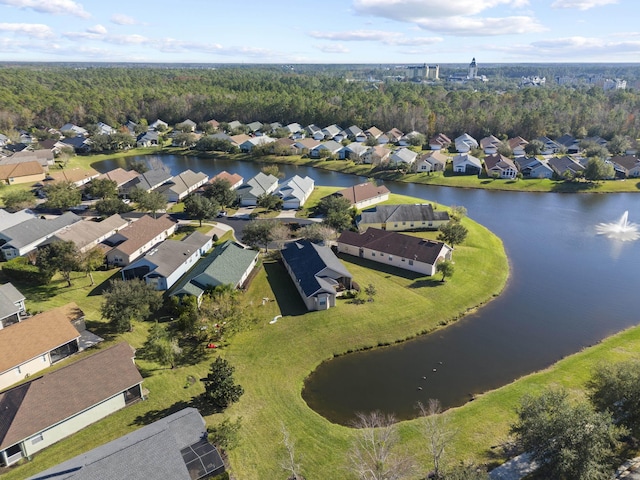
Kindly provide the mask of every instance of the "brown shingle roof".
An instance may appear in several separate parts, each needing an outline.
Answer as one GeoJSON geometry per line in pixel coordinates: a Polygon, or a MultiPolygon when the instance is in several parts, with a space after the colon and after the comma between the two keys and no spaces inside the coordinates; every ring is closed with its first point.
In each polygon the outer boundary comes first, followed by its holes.
{"type": "Polygon", "coordinates": [[[25,162],[12,164],[0,165],[0,180],[7,180],[10,178],[20,177],[44,174],[44,170],[38,161],[29,161],[25,162]]]}
{"type": "Polygon", "coordinates": [[[155,219],[148,214],[118,232],[121,235],[128,239],[114,248],[128,255],[131,254],[163,232],[174,226],[177,223],[166,214],[155,219]]]}
{"type": "Polygon", "coordinates": [[[52,178],[55,182],[64,181],[68,181],[73,183],[89,181],[89,179],[95,178],[99,176],[99,174],[95,169],[91,168],[86,169],[80,168],[72,168],[53,172],[49,172],[48,176],[52,178]]]}
{"type": "Polygon", "coordinates": [[[60,422],[142,382],[142,378],[133,362],[134,350],[127,343],[123,342],[17,387],[0,393],[0,409],[3,413],[0,417],[0,450],[13,445],[43,430],[60,422]]]}
{"type": "Polygon", "coordinates": [[[239,182],[243,181],[243,177],[237,173],[231,174],[225,171],[223,171],[211,178],[209,182],[213,183],[217,180],[227,180],[230,184],[232,186],[239,182]]]}
{"type": "Polygon", "coordinates": [[[115,181],[118,187],[136,178],[140,174],[137,172],[132,170],[128,171],[119,167],[115,169],[100,175],[97,179],[107,179],[115,181]]]}
{"type": "Polygon", "coordinates": [[[365,182],[336,192],[336,194],[340,195],[348,199],[353,204],[355,204],[382,195],[391,193],[385,186],[378,186],[369,182],[365,182]]]}
{"type": "Polygon", "coordinates": [[[76,329],[70,322],[85,315],[74,302],[69,304],[44,312],[0,330],[0,372],[4,372],[25,362],[67,343],[80,336],[76,329]]]}

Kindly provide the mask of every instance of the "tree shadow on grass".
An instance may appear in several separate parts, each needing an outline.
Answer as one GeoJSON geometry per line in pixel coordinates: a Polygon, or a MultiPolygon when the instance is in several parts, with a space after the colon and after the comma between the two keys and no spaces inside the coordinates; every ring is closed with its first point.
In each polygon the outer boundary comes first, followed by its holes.
{"type": "Polygon", "coordinates": [[[438,279],[431,277],[422,278],[417,280],[412,283],[409,287],[415,289],[429,287],[436,287],[445,285],[445,283],[438,279]]]}
{"type": "Polygon", "coordinates": [[[114,279],[122,279],[120,269],[116,269],[112,275],[111,275],[101,283],[94,286],[94,288],[89,292],[88,296],[93,296],[102,295],[105,289],[109,287],[110,281],[114,279]]]}
{"type": "Polygon", "coordinates": [[[403,278],[410,280],[416,280],[425,276],[424,274],[402,269],[397,267],[376,262],[355,256],[343,254],[339,253],[338,257],[343,260],[371,270],[373,270],[390,275],[403,278]]]}
{"type": "Polygon", "coordinates": [[[194,398],[188,402],[184,401],[179,401],[164,409],[154,410],[149,411],[137,417],[132,421],[131,425],[143,426],[148,425],[163,418],[186,408],[195,406],[194,404],[194,398]]]}
{"type": "Polygon", "coordinates": [[[263,265],[267,275],[267,279],[276,298],[280,311],[283,316],[298,316],[307,313],[306,307],[286,270],[281,262],[265,262],[263,265]]]}

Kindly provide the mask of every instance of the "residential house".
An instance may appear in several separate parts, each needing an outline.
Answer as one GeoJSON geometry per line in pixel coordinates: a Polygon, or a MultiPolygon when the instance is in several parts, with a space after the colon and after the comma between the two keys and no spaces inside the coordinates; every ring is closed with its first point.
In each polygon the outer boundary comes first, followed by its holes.
{"type": "Polygon", "coordinates": [[[298,154],[306,154],[308,153],[319,145],[320,145],[320,141],[316,140],[313,138],[304,138],[296,141],[291,147],[295,148],[298,154]]]}
{"type": "Polygon", "coordinates": [[[22,316],[26,314],[25,297],[19,290],[10,283],[0,285],[0,330],[20,321],[22,316]]]}
{"type": "Polygon", "coordinates": [[[227,127],[228,125],[228,131],[232,131],[235,130],[240,129],[243,125],[240,121],[236,120],[233,121],[229,122],[228,121],[227,127]]]}
{"type": "Polygon", "coordinates": [[[9,185],[30,183],[30,184],[43,181],[46,177],[45,171],[38,161],[28,161],[19,163],[0,164],[0,181],[9,185]]]}
{"type": "Polygon", "coordinates": [[[368,228],[364,233],[358,233],[346,230],[342,232],[337,241],[338,252],[343,253],[373,261],[379,263],[427,275],[434,275],[436,271],[436,266],[438,262],[451,259],[452,249],[444,243],[403,234],[372,228],[368,228]]]}
{"type": "Polygon", "coordinates": [[[0,147],[3,147],[9,143],[9,137],[3,134],[0,134],[0,147]]]}
{"type": "Polygon", "coordinates": [[[214,119],[212,119],[206,122],[211,125],[213,128],[213,129],[217,131],[219,128],[220,124],[221,123],[214,119]]]}
{"type": "MultiPolygon", "coordinates": [[[[414,130],[402,136],[400,140],[397,143],[398,146],[403,147],[407,147],[411,145],[412,143],[412,139],[423,135],[421,133],[414,130]]],[[[419,141],[422,143],[422,140],[419,141]]]]}
{"type": "Polygon", "coordinates": [[[212,247],[213,242],[212,238],[199,232],[195,231],[180,241],[174,240],[165,240],[142,257],[122,269],[121,273],[123,280],[130,280],[134,278],[142,279],[149,285],[160,291],[168,290],[212,247]]]}
{"type": "Polygon", "coordinates": [[[159,135],[157,131],[153,130],[149,130],[141,133],[136,137],[136,146],[139,148],[146,148],[160,145],[159,144],[159,135]]]}
{"type": "Polygon", "coordinates": [[[279,122],[273,122],[269,124],[269,126],[271,130],[275,130],[281,128],[283,128],[283,125],[279,122]]]}
{"type": "Polygon", "coordinates": [[[232,144],[237,147],[239,148],[242,144],[253,137],[243,133],[244,134],[239,134],[230,136],[229,138],[232,144]]]}
{"type": "Polygon", "coordinates": [[[47,244],[57,241],[69,241],[73,242],[80,253],[84,253],[95,247],[100,243],[116,234],[119,230],[124,229],[132,222],[118,214],[115,214],[101,221],[84,220],[73,224],[61,230],[44,243],[47,244]]]}
{"type": "Polygon", "coordinates": [[[614,167],[617,176],[621,178],[634,177],[638,177],[640,174],[640,161],[637,156],[633,155],[626,155],[622,156],[613,156],[610,160],[614,167]]]}
{"type": "Polygon", "coordinates": [[[105,179],[110,180],[115,182],[118,189],[119,189],[124,185],[138,177],[138,172],[131,170],[125,170],[119,167],[98,176],[97,179],[105,179]]]}
{"type": "Polygon", "coordinates": [[[149,129],[156,131],[163,131],[168,129],[169,125],[165,122],[160,119],[157,119],[149,125],[149,129]]]}
{"type": "Polygon", "coordinates": [[[130,264],[158,244],[174,233],[177,227],[177,222],[167,215],[162,215],[155,219],[149,215],[145,215],[130,225],[122,229],[115,234],[104,241],[106,245],[113,247],[106,255],[108,265],[125,267],[130,264]]]}
{"type": "Polygon", "coordinates": [[[554,140],[555,142],[565,149],[566,153],[571,154],[575,154],[579,153],[580,149],[580,141],[571,135],[567,133],[554,140]]]}
{"type": "Polygon", "coordinates": [[[389,163],[393,164],[397,167],[401,165],[406,165],[411,166],[415,161],[418,155],[416,152],[407,148],[399,148],[392,153],[389,158],[389,163]]]}
{"type": "Polygon", "coordinates": [[[274,193],[278,186],[278,181],[277,177],[259,172],[258,174],[236,189],[240,202],[240,206],[253,206],[257,205],[258,196],[274,193]]]}
{"type": "Polygon", "coordinates": [[[449,222],[450,220],[448,212],[444,211],[434,211],[432,204],[402,204],[400,205],[378,205],[374,208],[363,210],[356,220],[358,228],[361,232],[369,228],[373,228],[390,231],[431,230],[437,230],[441,226],[449,222]]]}
{"type": "Polygon", "coordinates": [[[49,172],[46,179],[47,181],[60,182],[69,182],[79,187],[87,183],[101,175],[95,169],[91,168],[67,168],[62,170],[49,172]]]}
{"type": "Polygon", "coordinates": [[[11,154],[11,156],[1,159],[0,164],[18,163],[30,161],[37,161],[45,171],[48,171],[49,167],[55,165],[55,156],[54,149],[46,149],[37,150],[25,150],[11,154]]]}
{"type": "Polygon", "coordinates": [[[464,133],[456,138],[454,142],[455,142],[455,148],[458,153],[467,153],[474,149],[478,148],[478,142],[472,137],[468,133],[464,133]]]}
{"type": "Polygon", "coordinates": [[[187,170],[175,176],[167,183],[158,188],[158,191],[166,197],[168,202],[178,202],[182,200],[202,186],[209,180],[209,176],[201,172],[196,173],[190,170],[187,170]]]}
{"type": "Polygon", "coordinates": [[[501,140],[496,137],[492,135],[488,135],[490,136],[485,137],[480,140],[480,148],[482,148],[485,154],[489,155],[496,154],[500,145],[502,144],[501,140]]]}
{"type": "Polygon", "coordinates": [[[287,131],[289,135],[289,136],[293,136],[303,132],[303,127],[298,123],[291,123],[284,127],[287,131]]]}
{"type": "Polygon", "coordinates": [[[365,146],[362,142],[353,142],[341,148],[338,154],[338,159],[347,159],[351,160],[355,162],[361,162],[364,156],[370,147],[365,146]]]}
{"type": "Polygon", "coordinates": [[[567,176],[573,177],[580,172],[584,170],[584,166],[577,161],[573,158],[566,155],[562,157],[552,157],[548,159],[548,164],[553,170],[556,176],[563,178],[567,176]]]}
{"type": "Polygon", "coordinates": [[[5,242],[1,245],[0,250],[6,260],[25,255],[31,252],[44,242],[63,229],[76,222],[82,221],[80,217],[71,212],[65,212],[64,214],[49,220],[37,218],[33,218],[13,226],[7,229],[0,231],[0,243],[5,242]]]}
{"type": "Polygon", "coordinates": [[[314,124],[311,124],[304,128],[304,131],[307,138],[312,138],[318,141],[320,141],[324,139],[324,133],[323,133],[321,128],[320,128],[314,124]]]}
{"type": "Polygon", "coordinates": [[[81,135],[73,137],[69,137],[61,139],[58,145],[61,145],[61,148],[69,148],[73,150],[78,153],[87,153],[91,151],[91,147],[92,143],[91,139],[81,135]]]}
{"type": "Polygon", "coordinates": [[[170,181],[173,177],[169,171],[162,169],[152,169],[137,175],[134,179],[121,186],[120,190],[122,194],[127,194],[133,190],[131,189],[141,189],[150,192],[158,188],[164,184],[170,181]]]}
{"type": "Polygon", "coordinates": [[[263,134],[262,136],[251,137],[246,140],[239,145],[241,152],[246,153],[250,153],[254,147],[267,145],[276,141],[276,139],[263,134]]]}
{"type": "Polygon", "coordinates": [[[491,177],[495,177],[503,179],[515,179],[518,172],[517,166],[511,159],[496,152],[495,154],[486,156],[484,159],[484,165],[487,176],[491,177]]]}
{"type": "Polygon", "coordinates": [[[472,175],[478,175],[482,170],[482,162],[477,158],[467,153],[462,153],[455,156],[452,161],[453,169],[453,173],[472,175]]]}
{"type": "Polygon", "coordinates": [[[519,136],[515,137],[507,140],[508,145],[512,152],[515,157],[519,157],[527,155],[525,149],[529,142],[519,136]]]}
{"type": "Polygon", "coordinates": [[[554,172],[547,160],[541,160],[534,157],[527,157],[523,156],[521,157],[517,157],[515,161],[524,178],[545,178],[549,179],[553,177],[554,172]]]}
{"type": "Polygon", "coordinates": [[[362,157],[363,163],[370,164],[377,166],[388,163],[392,150],[384,145],[377,145],[372,147],[369,147],[362,157]]]}
{"type": "Polygon", "coordinates": [[[209,183],[213,183],[217,180],[226,180],[230,185],[230,189],[235,190],[242,185],[243,181],[244,181],[243,177],[238,174],[231,174],[225,171],[222,171],[210,179],[209,183]]]}
{"type": "Polygon", "coordinates": [[[352,141],[358,142],[362,142],[366,140],[366,135],[361,128],[355,125],[351,125],[351,126],[344,130],[347,138],[352,141]]]}
{"type": "Polygon", "coordinates": [[[308,176],[303,178],[295,174],[294,176],[286,180],[278,186],[275,195],[279,196],[283,201],[283,209],[297,209],[301,208],[314,190],[315,183],[313,179],[308,176]]]}
{"type": "Polygon", "coordinates": [[[124,124],[124,128],[128,131],[130,135],[135,137],[136,135],[136,130],[138,126],[138,124],[130,120],[129,120],[124,124]]]}
{"type": "Polygon", "coordinates": [[[544,145],[541,152],[542,155],[553,155],[559,152],[562,147],[557,143],[546,136],[542,136],[535,139],[539,141],[544,145]]]}
{"type": "Polygon", "coordinates": [[[440,150],[447,149],[452,142],[451,139],[442,133],[439,133],[433,137],[429,141],[429,145],[431,150],[440,150]]]}
{"type": "Polygon", "coordinates": [[[330,140],[328,141],[322,142],[315,147],[309,150],[309,155],[311,158],[332,157],[337,157],[340,151],[343,147],[342,144],[334,140],[330,140]]]}
{"type": "Polygon", "coordinates": [[[370,128],[364,131],[364,132],[367,137],[367,138],[371,138],[378,139],[383,133],[380,129],[374,126],[371,126],[370,128]]]}
{"type": "Polygon", "coordinates": [[[415,162],[415,171],[420,173],[444,171],[449,158],[439,150],[434,150],[426,154],[420,155],[415,162]]]}
{"type": "MultiPolygon", "coordinates": [[[[321,130],[324,139],[327,140],[331,140],[335,137],[342,132],[343,129],[337,125],[333,124],[328,126],[321,130]]],[[[342,139],[341,137],[341,139],[336,141],[341,141],[342,139]]]]}
{"type": "Polygon", "coordinates": [[[178,282],[169,295],[181,297],[185,295],[191,295],[197,298],[199,303],[202,295],[208,289],[223,285],[230,285],[234,288],[241,288],[246,282],[257,263],[259,252],[245,248],[234,242],[229,240],[218,245],[178,282]]]}
{"type": "Polygon", "coordinates": [[[213,477],[224,473],[225,467],[219,452],[207,439],[208,435],[205,421],[196,408],[187,407],[143,427],[31,477],[29,480],[43,480],[47,479],[68,480],[113,479],[142,480],[157,478],[176,480],[196,480],[213,477]]]}
{"type": "Polygon", "coordinates": [[[338,195],[347,198],[350,202],[351,206],[357,209],[361,209],[389,200],[390,191],[384,186],[378,186],[370,182],[364,182],[366,183],[358,184],[338,191],[333,195],[338,195]]]}
{"type": "Polygon", "coordinates": [[[97,134],[100,135],[111,135],[117,132],[116,131],[115,129],[109,125],[103,122],[99,122],[95,125],[97,125],[97,134]]]}
{"type": "Polygon", "coordinates": [[[330,248],[317,245],[306,240],[290,242],[281,252],[282,261],[305,305],[308,310],[324,310],[336,306],[336,299],[339,293],[346,289],[352,289],[352,276],[335,255],[330,248]]]}
{"type": "Polygon", "coordinates": [[[250,132],[255,134],[260,131],[263,128],[264,124],[258,121],[253,121],[255,122],[248,123],[247,126],[250,132]]]}
{"type": "Polygon", "coordinates": [[[195,131],[197,126],[196,122],[193,121],[189,119],[187,119],[183,121],[176,125],[177,129],[186,132],[193,132],[195,131]]]}
{"type": "Polygon", "coordinates": [[[51,159],[49,165],[53,165],[55,160],[55,156],[60,153],[59,148],[56,146],[60,139],[51,138],[49,139],[42,140],[38,142],[40,150],[35,150],[34,153],[40,154],[40,152],[47,152],[51,154],[51,159]]]}
{"type": "Polygon", "coordinates": [[[0,391],[26,378],[79,351],[79,342],[80,334],[73,323],[84,319],[84,314],[75,303],[70,303],[22,320],[0,330],[0,387],[0,391]]]}
{"type": "MultiPolygon", "coordinates": [[[[397,128],[392,128],[392,129],[385,133],[388,142],[391,143],[397,144],[401,140],[404,135],[404,133],[397,128]]],[[[380,140],[380,136],[379,139],[379,143],[383,143],[380,140]]]]}
{"type": "Polygon", "coordinates": [[[142,398],[141,384],[143,380],[133,361],[134,351],[127,343],[119,343],[31,381],[0,393],[0,403],[3,407],[3,427],[0,431],[0,464],[10,465],[24,458],[29,458],[37,452],[142,398]]]}
{"type": "Polygon", "coordinates": [[[1,232],[26,221],[37,218],[37,215],[33,211],[25,209],[19,211],[14,213],[11,213],[3,209],[0,209],[0,232],[1,232]]]}
{"type": "Polygon", "coordinates": [[[67,123],[59,129],[62,134],[68,137],[83,136],[88,136],[88,131],[81,127],[71,123],[67,123]]]}

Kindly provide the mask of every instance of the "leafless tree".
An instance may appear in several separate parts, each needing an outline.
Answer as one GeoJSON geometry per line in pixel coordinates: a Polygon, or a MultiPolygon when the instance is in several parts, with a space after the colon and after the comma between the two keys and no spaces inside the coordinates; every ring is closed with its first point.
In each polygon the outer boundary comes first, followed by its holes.
{"type": "Polygon", "coordinates": [[[444,478],[443,473],[443,462],[446,450],[451,444],[456,432],[449,424],[449,418],[443,415],[439,401],[434,399],[429,399],[427,404],[417,403],[421,414],[421,420],[419,423],[419,427],[424,437],[429,454],[433,462],[433,478],[438,479],[444,478]]]}
{"type": "Polygon", "coordinates": [[[414,472],[414,464],[411,457],[399,451],[399,438],[394,416],[385,414],[375,411],[367,414],[359,412],[353,426],[359,430],[348,454],[350,470],[361,480],[398,480],[410,477],[414,472]]]}
{"type": "Polygon", "coordinates": [[[281,430],[283,438],[282,442],[285,448],[285,453],[280,465],[285,471],[289,473],[287,480],[304,480],[304,478],[301,474],[301,467],[297,460],[295,452],[295,442],[291,438],[289,432],[283,422],[281,425],[281,430]]]}

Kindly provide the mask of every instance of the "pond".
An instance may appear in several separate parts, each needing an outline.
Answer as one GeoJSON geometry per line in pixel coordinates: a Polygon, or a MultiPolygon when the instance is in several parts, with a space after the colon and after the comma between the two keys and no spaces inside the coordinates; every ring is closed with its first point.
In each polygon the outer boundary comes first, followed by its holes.
{"type": "MultiPolygon", "coordinates": [[[[503,240],[511,265],[511,278],[503,294],[475,313],[442,330],[399,345],[346,355],[324,363],[308,379],[302,396],[312,408],[333,422],[349,423],[356,412],[378,409],[405,419],[416,415],[415,404],[435,397],[446,407],[462,405],[475,395],[503,385],[521,376],[543,368],[608,336],[638,323],[637,292],[640,274],[640,241],[621,242],[596,233],[598,223],[616,221],[627,210],[630,222],[640,223],[640,194],[543,194],[448,188],[390,182],[386,185],[395,193],[409,195],[448,205],[464,205],[472,219],[488,227],[503,240]]],[[[222,170],[239,173],[248,179],[257,172],[261,164],[166,156],[162,160],[175,174],[187,168],[212,175],[222,170]]],[[[353,176],[309,168],[282,165],[285,175],[309,175],[320,185],[348,186],[359,180],[353,176]]],[[[122,165],[113,162],[93,166],[100,171],[122,165]]]]}

